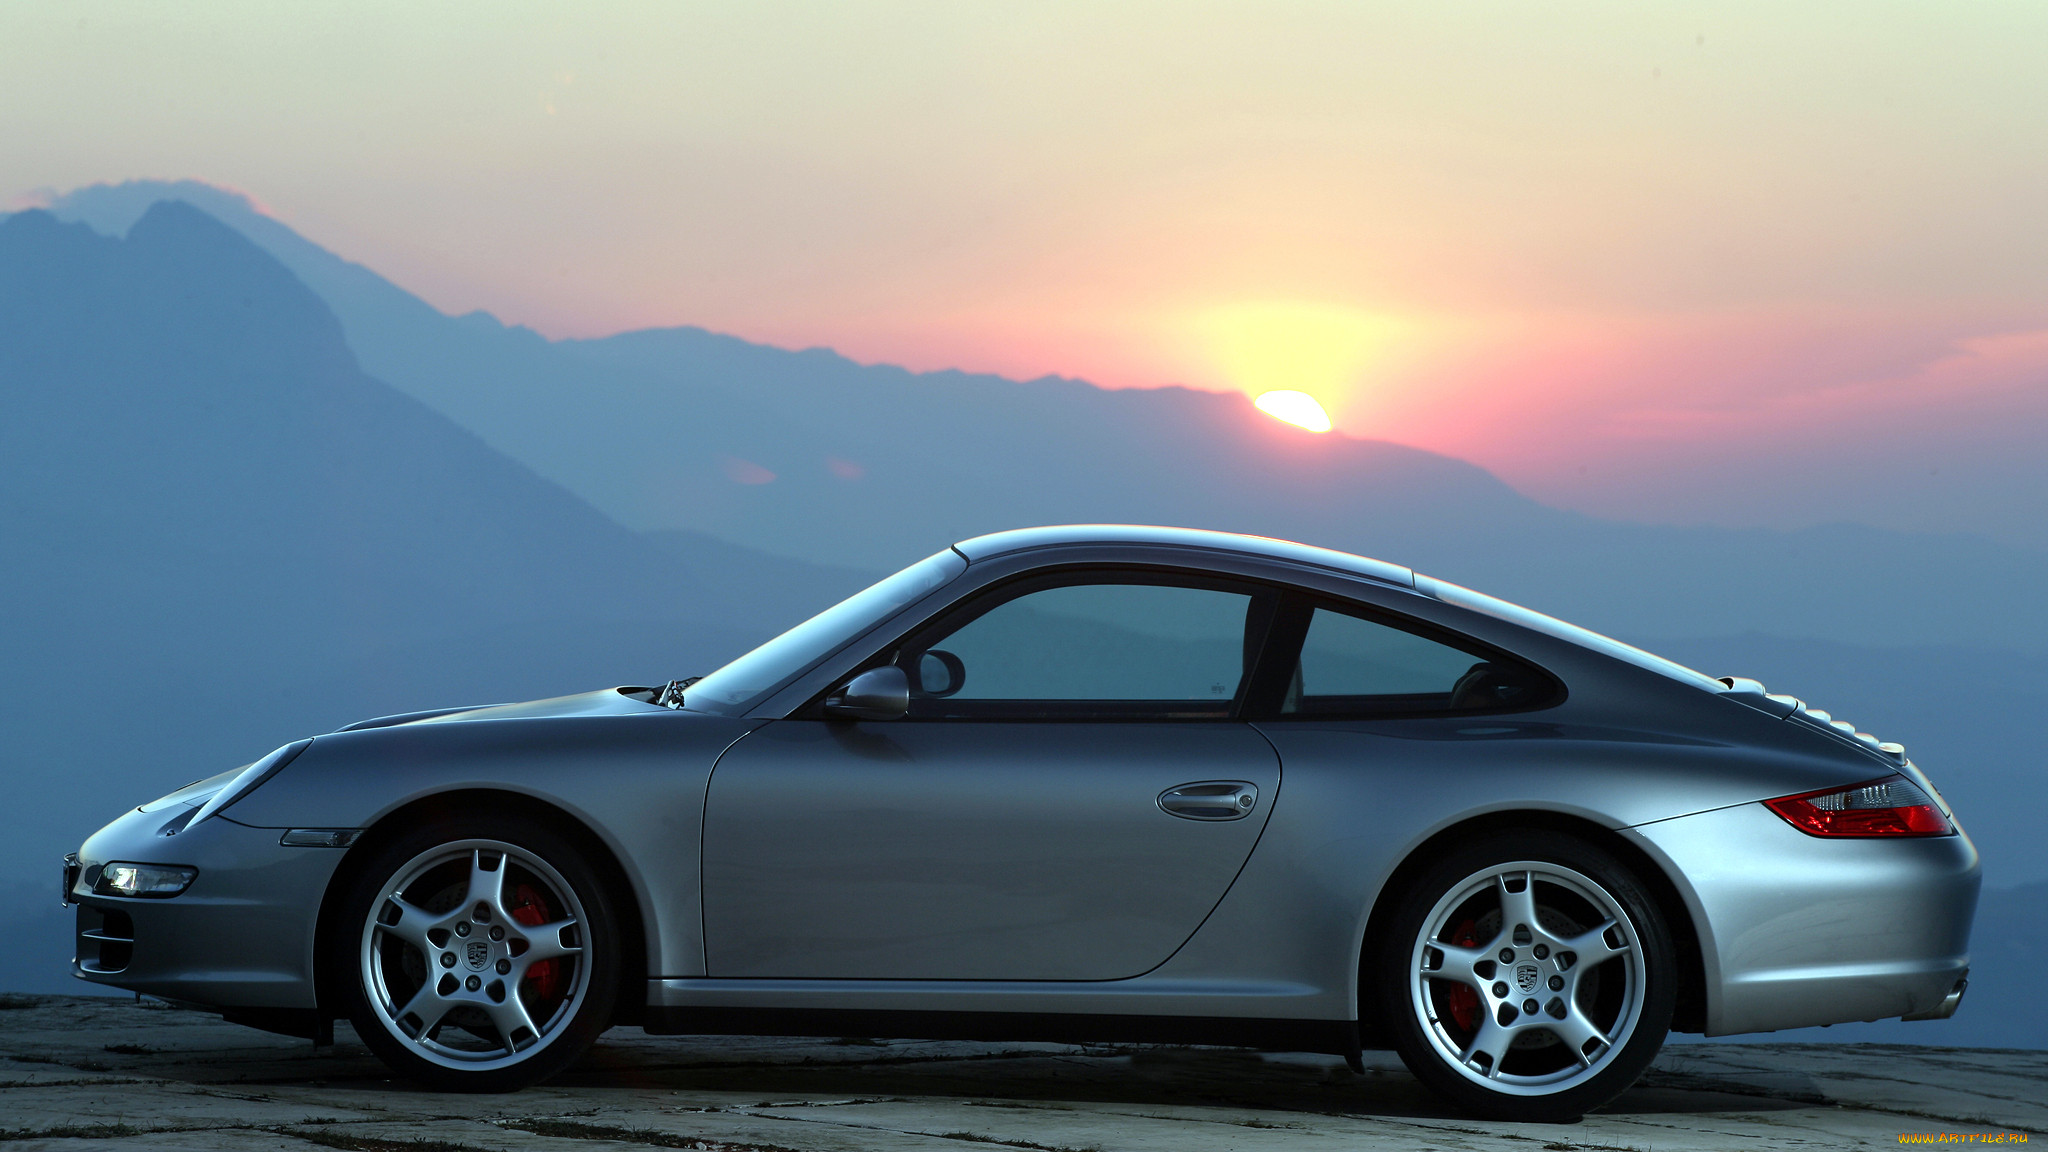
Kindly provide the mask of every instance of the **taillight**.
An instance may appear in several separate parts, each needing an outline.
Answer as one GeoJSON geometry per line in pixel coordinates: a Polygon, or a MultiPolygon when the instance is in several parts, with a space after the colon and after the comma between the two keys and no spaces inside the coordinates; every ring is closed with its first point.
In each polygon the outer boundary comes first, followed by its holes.
{"type": "Polygon", "coordinates": [[[1863,784],[1765,800],[1765,804],[1793,826],[1813,836],[1845,838],[1899,837],[1928,837],[1954,834],[1954,826],[1922,788],[1902,777],[1893,776],[1863,784]]]}

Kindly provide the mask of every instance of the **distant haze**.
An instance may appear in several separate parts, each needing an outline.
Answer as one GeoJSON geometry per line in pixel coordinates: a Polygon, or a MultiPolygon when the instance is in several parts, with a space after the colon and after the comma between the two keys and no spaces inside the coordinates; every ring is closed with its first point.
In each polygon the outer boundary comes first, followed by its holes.
{"type": "MultiPolygon", "coordinates": [[[[153,486],[144,523],[189,525],[148,539],[211,548],[260,516],[291,541],[224,568],[256,589],[297,589],[253,634],[300,640],[198,651],[172,624],[200,602],[158,589],[173,611],[141,631],[104,612],[92,627],[121,639],[82,646],[56,633],[50,651],[97,666],[118,650],[147,662],[172,652],[225,688],[278,668],[354,685],[214,714],[195,706],[159,721],[128,714],[138,736],[165,722],[201,735],[178,761],[205,768],[200,744],[234,747],[252,723],[269,732],[403,708],[702,672],[741,638],[814,609],[868,572],[886,571],[971,534],[1034,523],[1122,520],[1259,532],[1376,555],[1516,600],[1724,674],[1752,675],[1906,744],[1964,810],[1998,884],[2048,878],[2048,853],[2035,834],[2033,700],[2048,654],[2048,555],[1965,535],[1915,535],[1846,526],[1789,531],[1635,526],[1538,505],[1466,462],[1384,442],[1313,434],[1261,417],[1244,398],[1175,389],[1105,391],[1083,383],[866,367],[820,349],[797,354],[687,327],[556,342],[481,314],[449,318],[369,268],[346,262],[226,192],[200,184],[134,183],[67,194],[53,208],[101,235],[31,212],[0,228],[22,242],[10,271],[36,313],[15,309],[16,354],[42,347],[50,378],[22,375],[15,434],[42,445],[29,414],[69,435],[167,405],[144,425],[184,431],[123,453],[103,435],[63,453],[16,452],[17,491],[49,484],[43,503],[80,511],[37,521],[28,537],[60,556],[80,551],[79,533],[133,551],[134,529],[91,528],[138,502],[84,497],[109,476],[162,468],[179,483],[153,486]],[[409,451],[378,449],[387,466],[364,472],[365,448],[253,407],[274,401],[252,380],[236,403],[213,406],[211,387],[150,385],[166,366],[165,329],[122,324],[112,289],[76,282],[118,252],[139,273],[159,267],[167,248],[185,254],[174,277],[149,282],[226,339],[178,347],[180,355],[234,356],[244,340],[311,341],[308,363],[348,357],[366,373],[296,386],[326,404],[391,406],[398,390],[416,400],[409,451]],[[306,446],[281,460],[326,476],[324,505],[292,504],[292,487],[230,446],[235,438],[306,446]],[[215,312],[250,294],[299,309],[305,331],[223,326],[215,312]],[[205,475],[178,455],[242,460],[212,497],[190,487],[205,475]],[[277,567],[305,555],[336,557],[361,585],[342,597],[327,564],[287,574],[277,567]],[[66,235],[68,258],[25,256],[44,235],[66,235]],[[612,624],[577,625],[590,616],[644,620],[626,643],[612,624]],[[84,384],[124,398],[95,417],[84,384]],[[442,509],[465,508],[444,535],[429,530],[442,509]],[[670,562],[618,536],[637,528],[670,562]],[[479,475],[497,476],[479,515],[479,475]],[[608,543],[562,548],[576,531],[608,543]]],[[[75,579],[38,591],[32,578],[16,602],[47,605],[79,594],[75,579]]],[[[46,660],[18,641],[17,668],[32,684],[49,676],[46,660]]],[[[247,634],[265,590],[222,619],[247,634]]],[[[212,571],[190,553],[153,560],[166,571],[212,571]]],[[[115,756],[120,771],[165,770],[115,756]]]]}
{"type": "Polygon", "coordinates": [[[1128,518],[1283,535],[1381,556],[1596,627],[1717,674],[1752,675],[1910,746],[1984,850],[1989,885],[1972,1006],[1951,1023],[1877,1026],[1887,1037],[2040,1045],[2048,1025],[2027,982],[2044,944],[2026,914],[2048,890],[2038,702],[2048,669],[2048,121],[2048,5],[1323,1],[956,4],[927,0],[282,5],[245,0],[149,4],[0,5],[0,657],[0,956],[24,987],[63,985],[70,926],[51,898],[56,858],[124,806],[361,716],[695,675],[880,573],[965,535],[1037,522],[1128,518]],[[1268,419],[1246,398],[1280,388],[1314,395],[1338,426],[1321,436],[1268,419]]]}
{"type": "Polygon", "coordinates": [[[1345,3],[823,4],[357,4],[328,8],[196,0],[179,5],[13,4],[0,14],[0,194],[27,203],[102,180],[187,174],[247,190],[289,225],[385,272],[450,314],[479,308],[558,338],[688,324],[789,348],[829,346],[860,362],[1224,391],[1309,390],[1349,432],[1469,459],[1549,503],[1645,521],[1794,526],[1849,519],[1893,528],[1973,530],[2038,547],[2047,542],[2048,233],[2036,225],[2048,172],[2048,115],[2038,89],[2048,10],[2039,5],[1345,3]]]}
{"type": "Polygon", "coordinates": [[[1932,1042],[2039,1044],[2042,1015],[2022,995],[2036,934],[2020,916],[2048,872],[2040,828],[2035,707],[2048,650],[2042,554],[1967,535],[1917,535],[1853,526],[1784,531],[1629,526],[1530,502],[1472,464],[1396,444],[1308,432],[1262,418],[1242,397],[866,367],[825,351],[794,353],[688,327],[555,342],[481,314],[447,317],[368,268],[343,261],[233,196],[203,185],[132,184],[88,189],[0,221],[0,488],[9,562],[0,568],[7,659],[0,661],[0,769],[14,803],[0,814],[0,958],[16,987],[60,986],[70,926],[48,897],[54,860],[121,807],[349,719],[428,706],[510,699],[701,672],[866,579],[839,564],[891,566],[969,533],[1039,520],[1139,519],[1273,532],[1380,553],[1597,625],[1713,671],[1755,675],[1911,746],[1982,847],[1991,884],[1974,951],[1981,1012],[1937,1025],[1877,1025],[1856,1034],[1932,1042]]]}

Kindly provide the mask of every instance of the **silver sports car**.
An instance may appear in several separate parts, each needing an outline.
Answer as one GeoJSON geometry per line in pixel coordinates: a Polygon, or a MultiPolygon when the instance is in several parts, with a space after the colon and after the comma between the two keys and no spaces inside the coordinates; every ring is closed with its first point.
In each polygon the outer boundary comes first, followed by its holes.
{"type": "Polygon", "coordinates": [[[1209,1043],[1346,1055],[1387,1046],[1456,1107],[1503,1118],[1566,1119],[1610,1100],[1639,1076],[1671,1029],[1717,1036],[1856,1020],[1947,1017],[1962,997],[1980,863],[1945,802],[1901,748],[1747,679],[1714,679],[1568,624],[1389,563],[1275,540],[1165,528],[1090,526],[1013,531],[969,540],[905,569],[704,677],[533,702],[384,716],[299,742],[125,813],[66,860],[64,898],[77,905],[77,976],[317,1039],[341,1016],[396,1071],[447,1088],[506,1091],[556,1073],[613,1024],[668,1032],[1209,1043]]]}

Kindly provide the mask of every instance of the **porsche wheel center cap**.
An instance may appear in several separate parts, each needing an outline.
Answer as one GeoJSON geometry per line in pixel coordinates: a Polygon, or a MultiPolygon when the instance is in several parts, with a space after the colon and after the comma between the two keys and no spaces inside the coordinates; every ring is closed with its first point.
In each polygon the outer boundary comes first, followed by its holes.
{"type": "Polygon", "coordinates": [[[1531,992],[1536,988],[1540,980],[1540,974],[1538,966],[1533,963],[1524,963],[1517,966],[1515,970],[1515,979],[1518,989],[1523,993],[1531,992]]]}
{"type": "Polygon", "coordinates": [[[488,966],[490,957],[490,946],[487,942],[480,940],[471,940],[466,944],[465,960],[467,965],[471,970],[480,972],[488,966]]]}

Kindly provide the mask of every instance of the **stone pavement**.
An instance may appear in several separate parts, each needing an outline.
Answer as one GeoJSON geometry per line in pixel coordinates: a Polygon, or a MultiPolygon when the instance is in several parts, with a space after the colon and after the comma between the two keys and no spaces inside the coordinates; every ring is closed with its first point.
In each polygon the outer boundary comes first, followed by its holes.
{"type": "Polygon", "coordinates": [[[438,1095],[393,1080],[344,1027],[335,1046],[319,1048],[152,1003],[89,997],[0,996],[0,1152],[58,1149],[357,1150],[364,1152],[616,1152],[653,1147],[719,1152],[993,1152],[1002,1148],[1115,1152],[1349,1152],[1364,1149],[1656,1150],[1897,1146],[1905,1133],[2023,1133],[2048,1141],[2048,1052],[1859,1046],[1673,1044],[1644,1081],[1611,1106],[1571,1126],[1488,1123],[1447,1115],[1388,1054],[1368,1054],[1368,1074],[1359,1077],[1333,1058],[1146,1046],[1005,1045],[812,1038],[651,1037],[614,1029],[573,1072],[544,1087],[504,1096],[438,1095]]]}

